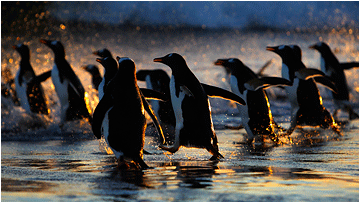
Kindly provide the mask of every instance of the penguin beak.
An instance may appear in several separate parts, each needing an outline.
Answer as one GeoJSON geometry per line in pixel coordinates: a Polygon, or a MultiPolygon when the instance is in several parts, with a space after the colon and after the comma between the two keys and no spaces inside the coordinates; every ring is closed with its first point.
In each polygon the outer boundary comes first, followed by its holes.
{"type": "Polygon", "coordinates": [[[215,62],[213,63],[216,65],[224,65],[227,60],[225,59],[219,59],[215,62]]]}
{"type": "Polygon", "coordinates": [[[47,45],[48,45],[52,42],[49,40],[48,40],[40,39],[40,43],[47,45]]]}
{"type": "Polygon", "coordinates": [[[94,55],[98,55],[99,52],[98,51],[94,51],[93,53],[94,55]]]}
{"type": "Polygon", "coordinates": [[[162,58],[156,58],[152,61],[155,62],[164,62],[164,59],[162,58]]]}
{"type": "Polygon", "coordinates": [[[97,62],[102,63],[102,58],[96,58],[96,60],[97,62]]]}
{"type": "Polygon", "coordinates": [[[276,52],[277,48],[278,47],[266,47],[266,50],[276,52]]]}
{"type": "Polygon", "coordinates": [[[311,49],[316,49],[316,45],[312,45],[307,48],[311,49]]]}

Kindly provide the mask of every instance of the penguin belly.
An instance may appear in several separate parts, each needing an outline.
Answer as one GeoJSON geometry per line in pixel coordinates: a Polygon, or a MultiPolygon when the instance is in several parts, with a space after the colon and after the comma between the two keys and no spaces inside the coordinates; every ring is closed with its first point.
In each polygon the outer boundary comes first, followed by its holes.
{"type": "Polygon", "coordinates": [[[299,80],[298,78],[294,78],[293,85],[291,86],[286,86],[284,87],[286,91],[287,95],[288,98],[290,103],[291,109],[291,114],[294,115],[296,114],[299,109],[298,97],[297,93],[299,86],[299,80]]]}
{"type": "Polygon", "coordinates": [[[103,76],[103,78],[99,85],[98,90],[99,102],[101,100],[104,94],[104,89],[105,79],[103,76]]]}
{"type": "Polygon", "coordinates": [[[23,79],[23,82],[20,86],[19,79],[19,72],[18,72],[16,77],[15,78],[16,90],[16,94],[19,99],[19,101],[22,107],[26,112],[30,114],[31,112],[30,104],[29,104],[27,92],[27,83],[28,83],[25,78],[21,78],[23,79]]]}
{"type": "Polygon", "coordinates": [[[59,99],[61,108],[61,121],[62,125],[67,120],[67,112],[70,106],[69,101],[69,96],[68,91],[69,81],[65,78],[63,78],[63,82],[61,82],[60,78],[60,74],[58,69],[56,65],[55,64],[51,72],[51,76],[53,84],[54,84],[55,90],[59,99]]]}

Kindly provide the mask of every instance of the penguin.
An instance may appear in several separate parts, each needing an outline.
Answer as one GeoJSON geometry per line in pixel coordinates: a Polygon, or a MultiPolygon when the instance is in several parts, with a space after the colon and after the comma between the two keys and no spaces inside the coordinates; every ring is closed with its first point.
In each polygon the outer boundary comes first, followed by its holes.
{"type": "Polygon", "coordinates": [[[29,114],[35,113],[40,114],[49,115],[50,110],[48,108],[44,92],[41,83],[50,77],[50,72],[46,72],[41,75],[37,77],[30,63],[30,51],[27,45],[21,44],[12,47],[20,54],[21,58],[20,65],[19,69],[15,78],[15,84],[16,94],[19,100],[21,107],[29,114]]]}
{"type": "Polygon", "coordinates": [[[103,78],[98,88],[99,96],[100,101],[103,96],[107,87],[107,85],[118,71],[118,64],[115,59],[111,56],[111,54],[107,49],[103,49],[95,52],[93,53],[103,58],[97,58],[96,61],[100,63],[104,68],[104,73],[103,78]]]}
{"type": "Polygon", "coordinates": [[[88,64],[90,65],[83,66],[82,69],[83,69],[91,74],[92,78],[92,84],[93,88],[97,90],[98,91],[99,84],[101,83],[102,79],[102,77],[97,66],[96,65],[88,64]]]}
{"type": "Polygon", "coordinates": [[[55,90],[59,98],[60,103],[61,107],[61,116],[60,127],[62,128],[65,122],[74,120],[79,119],[86,119],[91,125],[92,121],[92,117],[90,114],[91,110],[87,108],[85,100],[85,91],[80,81],[65,58],[65,49],[60,41],[53,40],[47,40],[41,39],[40,42],[44,44],[50,48],[54,53],[54,65],[51,71],[51,75],[55,90]]]}
{"type": "MultiPolygon", "coordinates": [[[[281,46],[267,47],[266,50],[271,51],[279,55],[282,59],[282,77],[288,80],[292,83],[292,86],[284,86],[291,104],[291,116],[290,127],[286,133],[290,134],[295,130],[296,126],[310,125],[311,126],[318,126],[322,128],[331,128],[336,132],[340,134],[338,127],[332,116],[323,105],[321,96],[313,78],[316,77],[322,77],[326,78],[324,73],[316,69],[307,69],[300,59],[302,57],[295,54],[297,53],[290,46],[282,45],[281,46]]],[[[332,91],[336,91],[336,89],[332,89],[332,91]]]]}
{"type": "MultiPolygon", "coordinates": [[[[208,94],[215,96],[217,92],[220,93],[219,88],[211,92],[211,86],[206,87],[209,91],[205,92],[204,87],[188,67],[186,62],[182,56],[176,53],[171,53],[166,56],[154,59],[154,62],[162,63],[170,67],[172,71],[172,74],[170,80],[170,93],[172,105],[176,120],[175,133],[175,140],[173,145],[169,147],[162,145],[159,147],[172,153],[178,151],[181,146],[189,147],[204,148],[212,154],[211,160],[216,160],[224,157],[219,153],[217,137],[212,123],[210,103],[209,104],[208,94]]],[[[245,101],[240,98],[236,101],[241,104],[245,104],[245,101]]]]}
{"type": "Polygon", "coordinates": [[[338,91],[337,93],[332,92],[332,94],[336,108],[332,115],[335,117],[339,109],[349,112],[349,120],[358,119],[359,116],[352,108],[349,99],[349,90],[347,84],[346,78],[344,73],[344,69],[348,69],[350,67],[354,65],[358,67],[355,62],[351,63],[346,63],[345,65],[341,65],[338,60],[332,52],[330,48],[327,44],[323,42],[319,42],[309,47],[310,49],[314,49],[320,52],[321,58],[320,62],[321,70],[329,77],[333,80],[338,91]]]}
{"type": "MultiPolygon", "coordinates": [[[[145,115],[146,108],[150,108],[145,99],[137,84],[136,73],[136,67],[134,61],[128,57],[118,58],[119,69],[109,84],[107,90],[95,110],[94,115],[94,121],[92,127],[95,136],[98,138],[103,134],[107,143],[115,155],[118,161],[118,167],[125,165],[126,167],[126,158],[134,161],[136,165],[143,169],[149,168],[147,164],[143,161],[143,150],[145,139],[146,120],[145,115]]],[[[155,116],[152,112],[152,118],[156,120],[155,116]]],[[[160,126],[160,130],[159,134],[163,137],[160,126]]]]}
{"type": "Polygon", "coordinates": [[[218,59],[215,63],[215,65],[223,66],[225,68],[231,73],[230,82],[232,92],[236,94],[245,100],[247,105],[237,105],[240,113],[242,125],[245,129],[248,135],[248,140],[251,141],[257,136],[268,136],[277,144],[281,143],[275,130],[281,128],[274,122],[268,98],[264,90],[265,89],[271,86],[287,86],[291,85],[290,81],[282,78],[268,77],[259,78],[258,75],[236,58],[230,58],[228,59],[218,59]]]}
{"type": "MultiPolygon", "coordinates": [[[[173,136],[175,132],[175,124],[176,124],[174,112],[172,108],[171,101],[164,102],[157,100],[151,100],[149,102],[155,114],[162,126],[166,139],[173,140],[174,138],[173,136]]],[[[164,70],[160,69],[153,70],[140,70],[136,73],[138,81],[146,81],[146,87],[163,93],[170,97],[170,91],[169,86],[170,78],[164,70]]]]}

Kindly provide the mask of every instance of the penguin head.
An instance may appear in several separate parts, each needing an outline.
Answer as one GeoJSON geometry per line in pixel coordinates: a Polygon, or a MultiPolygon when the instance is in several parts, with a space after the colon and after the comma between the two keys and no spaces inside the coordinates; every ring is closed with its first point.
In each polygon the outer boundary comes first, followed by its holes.
{"type": "Polygon", "coordinates": [[[174,53],[170,53],[163,57],[157,58],[156,58],[152,61],[157,62],[159,62],[169,66],[173,71],[177,71],[180,67],[180,69],[186,67],[187,67],[186,61],[185,60],[180,54],[174,53]]]}
{"type": "Polygon", "coordinates": [[[238,69],[240,67],[244,66],[244,65],[239,59],[235,58],[231,58],[227,59],[219,59],[213,64],[217,65],[222,66],[227,70],[225,71],[232,73],[238,69]]]}
{"type": "Polygon", "coordinates": [[[51,48],[55,55],[56,56],[61,56],[65,57],[65,51],[64,47],[60,41],[54,40],[48,40],[40,39],[40,41],[41,43],[46,45],[50,48],[51,48]]]}
{"type": "Polygon", "coordinates": [[[98,67],[95,65],[90,64],[90,65],[83,66],[82,69],[86,70],[88,72],[92,75],[94,76],[96,75],[100,75],[98,67]]]}
{"type": "Polygon", "coordinates": [[[100,63],[105,69],[105,70],[110,69],[117,69],[118,66],[116,60],[111,57],[105,57],[103,58],[97,58],[96,61],[100,63]]]}
{"type": "Polygon", "coordinates": [[[19,45],[14,45],[13,48],[20,54],[22,58],[29,58],[30,56],[30,51],[28,46],[23,44],[17,44],[19,45]]]}
{"type": "MultiPolygon", "coordinates": [[[[118,62],[119,66],[119,70],[122,70],[121,71],[122,72],[132,72],[136,77],[136,69],[135,62],[131,59],[127,57],[121,57],[117,56],[116,59],[118,62]]],[[[117,71],[119,72],[120,72],[120,71],[117,71]]]]}
{"type": "Polygon", "coordinates": [[[297,45],[289,45],[289,46],[293,51],[295,55],[298,59],[298,60],[302,60],[302,52],[301,48],[297,45]]]}
{"type": "Polygon", "coordinates": [[[165,89],[168,89],[170,80],[170,78],[166,72],[164,70],[160,69],[157,69],[153,70],[138,70],[136,74],[137,80],[149,82],[151,83],[152,89],[159,91],[165,91],[165,89]],[[149,81],[147,81],[147,78],[149,78],[149,81]]]}
{"type": "Polygon", "coordinates": [[[301,58],[301,55],[300,57],[296,57],[295,52],[294,50],[297,48],[294,48],[294,49],[289,46],[285,45],[279,45],[281,46],[277,46],[271,47],[269,45],[266,49],[266,50],[271,51],[277,54],[282,58],[283,62],[284,63],[286,64],[290,62],[290,63],[294,60],[301,58]]]}
{"type": "Polygon", "coordinates": [[[317,43],[308,47],[311,49],[314,49],[318,51],[323,55],[327,55],[332,53],[330,48],[326,43],[322,42],[319,42],[317,43]]]}
{"type": "Polygon", "coordinates": [[[101,50],[94,51],[93,54],[99,56],[103,58],[107,57],[111,57],[112,59],[112,55],[111,52],[107,49],[105,48],[101,50]]]}
{"type": "Polygon", "coordinates": [[[236,75],[237,78],[240,79],[245,82],[253,78],[257,78],[256,74],[249,68],[245,65],[244,66],[243,62],[236,58],[230,58],[228,59],[218,59],[215,63],[215,65],[223,66],[225,68],[227,72],[233,74],[231,75],[236,75]]]}

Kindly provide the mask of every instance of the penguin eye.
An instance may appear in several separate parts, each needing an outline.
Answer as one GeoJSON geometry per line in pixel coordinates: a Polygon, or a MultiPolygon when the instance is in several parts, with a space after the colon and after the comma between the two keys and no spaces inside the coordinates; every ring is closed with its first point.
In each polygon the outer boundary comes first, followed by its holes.
{"type": "Polygon", "coordinates": [[[168,57],[172,57],[173,54],[172,53],[168,55],[168,57]]]}
{"type": "Polygon", "coordinates": [[[235,62],[234,59],[227,60],[229,61],[227,62],[231,63],[235,62]]]}
{"type": "Polygon", "coordinates": [[[57,43],[57,41],[52,41],[51,44],[55,46],[57,43]]]}
{"type": "Polygon", "coordinates": [[[285,48],[285,45],[281,45],[281,47],[280,45],[278,49],[281,50],[285,48]]]}

